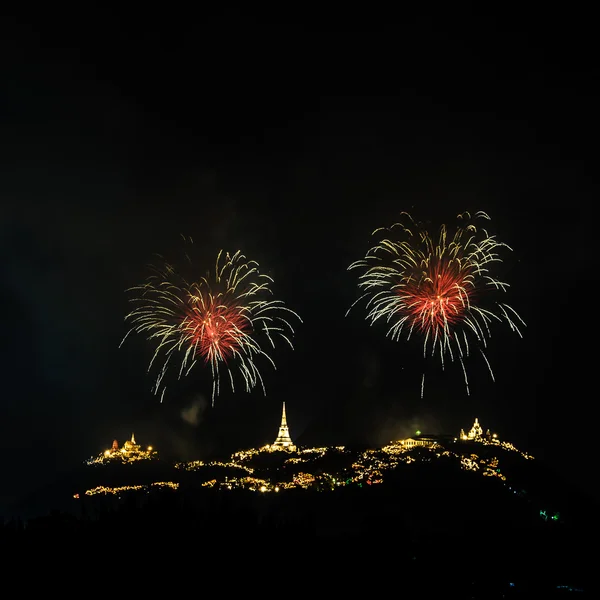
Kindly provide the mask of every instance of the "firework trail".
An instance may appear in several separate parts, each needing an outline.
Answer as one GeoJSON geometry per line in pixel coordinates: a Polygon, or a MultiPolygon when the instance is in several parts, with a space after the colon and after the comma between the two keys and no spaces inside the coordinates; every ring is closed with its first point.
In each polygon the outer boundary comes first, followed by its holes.
{"type": "MultiPolygon", "coordinates": [[[[131,300],[137,307],[124,318],[132,325],[120,345],[133,331],[144,336],[157,346],[148,368],[149,372],[155,363],[161,363],[153,389],[154,394],[160,394],[162,403],[166,390],[167,372],[175,370],[178,379],[187,376],[198,363],[210,366],[213,380],[212,404],[220,390],[220,376],[223,369],[228,373],[232,391],[235,391],[234,372],[241,378],[248,393],[259,383],[266,395],[264,383],[256,362],[262,356],[275,368],[275,363],[264,347],[275,348],[275,339],[281,338],[293,348],[292,341],[294,330],[289,320],[290,316],[303,322],[295,312],[285,307],[281,301],[271,299],[271,277],[260,273],[257,262],[249,261],[238,251],[232,255],[220,251],[216,260],[214,271],[196,281],[188,281],[172,266],[165,262],[160,267],[152,266],[153,273],[144,284],[129,289],[135,294],[131,300]]],[[[193,267],[192,261],[186,252],[187,263],[193,267]]]]}
{"type": "MultiPolygon", "coordinates": [[[[367,320],[373,325],[378,321],[387,323],[389,337],[398,342],[404,331],[407,341],[414,334],[423,337],[423,356],[439,356],[443,370],[446,359],[459,361],[463,371],[466,389],[469,395],[469,386],[464,360],[470,353],[470,340],[479,349],[493,380],[494,376],[484,350],[491,335],[490,325],[495,321],[504,323],[521,337],[520,325],[526,325],[513,308],[501,302],[495,302],[486,308],[482,304],[497,292],[506,292],[509,285],[493,277],[494,264],[501,262],[499,251],[510,248],[476,225],[477,220],[491,220],[485,212],[478,212],[473,215],[467,212],[458,215],[459,224],[452,234],[445,225],[441,225],[437,239],[433,237],[407,213],[402,213],[400,222],[389,228],[379,228],[372,235],[383,234],[383,238],[367,252],[364,258],[351,264],[347,270],[362,269],[358,285],[363,293],[346,314],[361,300],[366,299],[367,320]]],[[[424,374],[420,389],[423,397],[424,374]]]]}

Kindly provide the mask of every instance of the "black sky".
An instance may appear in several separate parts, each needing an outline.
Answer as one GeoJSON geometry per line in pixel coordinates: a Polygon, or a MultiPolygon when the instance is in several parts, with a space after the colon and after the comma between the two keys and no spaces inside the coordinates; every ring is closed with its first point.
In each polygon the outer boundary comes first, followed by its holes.
{"type": "Polygon", "coordinates": [[[2,18],[2,52],[0,220],[2,346],[0,410],[4,502],[33,488],[135,430],[137,439],[184,458],[272,441],[285,399],[293,437],[303,444],[385,441],[417,429],[454,432],[477,417],[503,437],[555,460],[563,475],[579,479],[592,462],[565,456],[565,440],[580,433],[580,448],[591,452],[595,424],[596,234],[598,107],[597,68],[585,16],[439,15],[435,18],[411,15],[396,23],[380,15],[354,26],[306,25],[248,13],[117,15],[90,9],[89,14],[2,18]],[[497,380],[494,384],[476,357],[470,362],[471,395],[466,397],[459,368],[430,378],[424,399],[419,398],[421,366],[404,345],[386,341],[382,330],[367,327],[359,314],[343,318],[356,296],[355,279],[345,268],[367,250],[372,229],[392,223],[403,209],[433,222],[445,222],[466,209],[487,211],[492,218],[490,229],[514,249],[503,266],[512,286],[508,300],[527,322],[524,339],[499,329],[488,352],[497,380]],[[150,392],[151,380],[145,373],[149,349],[141,339],[117,348],[125,332],[126,288],[141,282],[154,252],[176,258],[180,234],[191,235],[210,265],[218,249],[242,250],[275,278],[277,295],[304,318],[292,352],[282,347],[276,373],[264,367],[268,396],[225,393],[209,408],[210,380],[201,373],[163,405],[150,392]],[[205,406],[195,427],[184,421],[180,413],[196,403],[205,406]]]}

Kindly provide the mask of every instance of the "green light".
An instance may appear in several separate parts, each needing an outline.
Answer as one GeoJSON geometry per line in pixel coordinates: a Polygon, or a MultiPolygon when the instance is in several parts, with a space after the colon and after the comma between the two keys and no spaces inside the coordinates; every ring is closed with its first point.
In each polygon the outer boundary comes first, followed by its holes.
{"type": "Polygon", "coordinates": [[[421,435],[421,432],[422,431],[418,430],[414,433],[417,435],[421,435]]]}

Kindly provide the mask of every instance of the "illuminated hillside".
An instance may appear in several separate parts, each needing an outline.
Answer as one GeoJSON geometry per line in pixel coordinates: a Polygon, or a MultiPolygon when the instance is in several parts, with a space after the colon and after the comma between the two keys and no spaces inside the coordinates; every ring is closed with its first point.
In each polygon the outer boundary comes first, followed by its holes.
{"type": "MultiPolygon", "coordinates": [[[[179,462],[171,466],[170,476],[144,483],[119,481],[119,485],[110,485],[105,481],[82,492],[87,496],[108,494],[120,496],[124,492],[149,491],[156,487],[177,489],[182,485],[227,491],[239,489],[262,493],[278,493],[293,489],[329,491],[348,486],[374,486],[383,484],[391,477],[412,465],[438,464],[452,470],[468,472],[474,476],[497,480],[510,487],[515,461],[532,461],[532,456],[515,448],[511,443],[500,440],[496,434],[484,433],[476,418],[475,423],[467,435],[462,432],[456,437],[423,435],[419,432],[412,438],[393,441],[381,448],[356,450],[342,446],[309,448],[298,447],[291,443],[284,446],[278,442],[258,448],[237,451],[225,460],[179,462]]],[[[95,459],[90,459],[87,464],[131,463],[156,456],[156,452],[149,450],[145,452],[127,442],[123,449],[116,448],[95,459]]]]}
{"type": "Polygon", "coordinates": [[[282,451],[271,446],[237,452],[227,461],[196,461],[175,464],[177,469],[195,473],[204,480],[202,485],[227,490],[240,488],[261,492],[278,492],[292,488],[327,490],[350,485],[376,485],[384,483],[387,476],[400,466],[439,460],[454,464],[460,469],[480,476],[497,478],[506,483],[507,477],[502,468],[502,455],[510,453],[530,461],[532,456],[515,448],[512,444],[483,436],[447,441],[429,436],[417,436],[413,438],[394,441],[381,448],[356,451],[343,447],[299,448],[294,451],[282,451]]]}
{"type": "MultiPolygon", "coordinates": [[[[152,451],[153,460],[127,458],[146,454],[128,444],[127,452],[113,452],[99,461],[87,461],[62,490],[76,521],[71,521],[72,539],[85,535],[94,537],[98,546],[110,547],[116,537],[133,533],[149,545],[166,535],[208,541],[217,554],[232,552],[238,557],[254,555],[259,547],[270,553],[285,532],[299,547],[314,548],[331,555],[347,552],[349,557],[373,553],[377,561],[389,558],[395,570],[397,561],[405,561],[409,569],[421,568],[422,578],[441,567],[460,574],[465,566],[496,578],[495,565],[503,565],[505,580],[515,582],[517,573],[530,571],[532,556],[554,575],[580,564],[588,539],[581,522],[588,505],[576,499],[571,489],[543,462],[481,427],[477,419],[470,430],[453,435],[428,435],[417,431],[413,437],[392,441],[378,448],[339,446],[303,447],[295,443],[288,429],[281,429],[270,444],[238,451],[218,459],[177,462],[162,460],[152,451]],[[571,561],[572,547],[582,550],[571,561]]],[[[30,533],[54,540],[47,521],[40,521],[30,533]]]]}

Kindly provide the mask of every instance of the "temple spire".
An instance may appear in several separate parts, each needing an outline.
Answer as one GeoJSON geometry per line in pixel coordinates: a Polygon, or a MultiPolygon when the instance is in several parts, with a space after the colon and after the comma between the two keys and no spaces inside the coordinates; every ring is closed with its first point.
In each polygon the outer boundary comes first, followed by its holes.
{"type": "Polygon", "coordinates": [[[287,423],[285,407],[285,402],[283,402],[282,417],[277,438],[271,447],[274,449],[284,449],[292,451],[295,451],[296,448],[292,441],[289,433],[289,429],[287,423]]]}
{"type": "Polygon", "coordinates": [[[483,431],[481,426],[479,423],[478,418],[475,418],[474,424],[473,425],[468,435],[468,438],[472,440],[478,440],[482,437],[483,431]]]}

